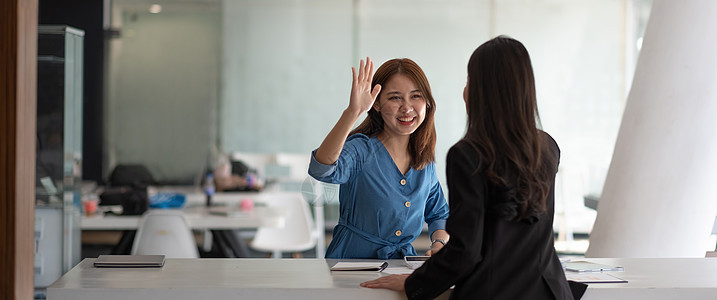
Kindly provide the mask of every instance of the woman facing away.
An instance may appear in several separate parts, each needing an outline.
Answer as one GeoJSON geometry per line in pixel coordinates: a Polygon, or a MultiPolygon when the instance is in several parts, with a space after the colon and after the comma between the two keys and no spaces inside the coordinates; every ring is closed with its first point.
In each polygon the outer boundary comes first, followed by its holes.
{"type": "Polygon", "coordinates": [[[432,299],[455,284],[451,299],[573,299],[553,243],[554,183],[558,167],[560,151],[555,141],[546,133],[538,128],[539,124],[534,77],[528,52],[520,42],[509,37],[499,36],[483,44],[474,51],[468,64],[468,80],[463,93],[468,117],[467,131],[464,137],[448,151],[446,168],[449,193],[450,213],[446,227],[452,238],[440,252],[435,254],[411,275],[393,275],[362,283],[363,287],[392,289],[405,292],[409,299],[432,299]]]}
{"type": "Polygon", "coordinates": [[[435,104],[426,76],[418,65],[410,59],[394,59],[382,64],[373,75],[373,63],[368,57],[365,64],[362,59],[358,72],[353,68],[353,82],[349,105],[317,150],[313,151],[308,173],[319,181],[340,184],[339,196],[340,208],[339,221],[333,232],[333,239],[327,249],[326,258],[376,258],[380,259],[399,258],[408,255],[417,255],[411,243],[421,234],[424,222],[428,224],[429,234],[433,241],[427,256],[435,253],[443,247],[449,238],[445,229],[448,207],[436,174],[434,153],[436,134],[433,121],[435,109],[435,104]],[[367,117],[355,130],[351,129],[360,116],[367,112],[367,117]]]}

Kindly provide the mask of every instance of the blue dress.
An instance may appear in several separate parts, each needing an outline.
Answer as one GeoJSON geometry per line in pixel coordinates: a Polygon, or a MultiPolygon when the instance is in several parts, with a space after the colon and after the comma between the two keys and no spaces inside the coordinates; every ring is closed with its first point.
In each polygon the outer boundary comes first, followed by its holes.
{"type": "Polygon", "coordinates": [[[328,183],[340,184],[339,196],[340,208],[339,221],[333,232],[333,239],[326,252],[326,258],[365,258],[390,259],[417,254],[411,243],[421,234],[424,222],[428,224],[429,234],[439,229],[444,229],[448,215],[448,206],[437,177],[434,163],[430,163],[422,170],[410,169],[405,175],[400,172],[384,145],[375,137],[371,137],[361,134],[354,134],[348,138],[337,161],[331,165],[324,165],[315,160],[313,151],[308,173],[317,180],[328,183]]]}

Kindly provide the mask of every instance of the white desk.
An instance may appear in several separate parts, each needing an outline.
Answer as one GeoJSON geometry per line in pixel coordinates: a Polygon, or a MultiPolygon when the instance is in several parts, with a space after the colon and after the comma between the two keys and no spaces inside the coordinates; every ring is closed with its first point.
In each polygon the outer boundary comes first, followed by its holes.
{"type": "Polygon", "coordinates": [[[613,300],[630,299],[717,299],[717,258],[630,258],[617,259],[607,258],[591,258],[586,260],[598,263],[625,267],[623,272],[608,272],[612,275],[628,281],[628,283],[606,284],[590,284],[582,299],[586,300],[601,299],[609,299],[613,300]]]}
{"type": "MultiPolygon", "coordinates": [[[[203,206],[198,206],[181,209],[185,214],[188,224],[192,230],[242,229],[251,228],[256,228],[264,226],[271,227],[279,227],[283,226],[285,213],[279,208],[275,207],[257,206],[252,211],[240,216],[229,217],[225,216],[210,214],[207,207],[203,206]]],[[[81,220],[81,230],[136,230],[141,216],[122,216],[97,214],[90,216],[83,216],[81,220]]]]}
{"type": "MultiPolygon", "coordinates": [[[[149,299],[165,300],[174,299],[313,299],[349,300],[356,299],[406,299],[399,293],[387,290],[375,290],[358,287],[360,282],[379,277],[383,273],[371,272],[330,272],[329,268],[336,261],[319,259],[167,259],[162,269],[119,269],[95,268],[91,265],[94,259],[86,259],[46,289],[48,300],[65,300],[102,299],[106,300],[149,299]]],[[[402,263],[400,260],[391,263],[402,263]]]]}
{"type": "MultiPolygon", "coordinates": [[[[168,259],[162,269],[121,269],[95,268],[91,265],[94,259],[85,259],[47,289],[48,300],[65,300],[100,299],[115,300],[138,299],[288,299],[296,300],[309,299],[351,300],[356,299],[405,299],[404,295],[388,290],[377,290],[359,287],[359,283],[386,275],[385,273],[367,272],[330,272],[328,268],[338,260],[308,259],[168,259]]],[[[625,272],[614,272],[617,276],[630,282],[620,284],[591,284],[582,299],[588,300],[597,299],[717,299],[717,259],[703,258],[679,259],[585,259],[594,262],[620,265],[625,267],[625,272]]],[[[390,267],[403,265],[401,260],[390,260],[390,267]]],[[[440,298],[448,298],[449,291],[440,298]]]]}
{"type": "MultiPolygon", "coordinates": [[[[185,213],[189,226],[194,230],[217,229],[237,229],[256,228],[264,226],[271,227],[283,227],[285,213],[282,208],[262,206],[262,199],[286,192],[250,192],[218,193],[214,195],[212,203],[216,205],[237,207],[240,201],[247,199],[255,201],[255,206],[252,212],[241,216],[230,217],[210,214],[205,204],[205,195],[193,188],[164,187],[156,190],[160,192],[180,192],[186,195],[185,208],[182,209],[185,213]]],[[[89,216],[83,216],[81,220],[81,230],[136,230],[141,216],[128,216],[106,215],[101,213],[89,216]]]]}
{"type": "MultiPolygon", "coordinates": [[[[205,195],[195,189],[171,187],[158,188],[157,192],[180,192],[186,195],[185,206],[182,210],[185,214],[189,227],[194,230],[211,230],[213,234],[211,239],[217,241],[224,257],[248,257],[248,249],[244,242],[237,238],[231,230],[240,229],[255,229],[261,227],[284,227],[286,211],[280,207],[263,206],[264,199],[291,192],[251,192],[219,193],[213,196],[212,203],[216,205],[238,207],[240,201],[247,199],[254,201],[255,205],[251,212],[237,216],[226,216],[211,214],[205,204],[205,195]]],[[[121,254],[128,253],[134,236],[134,232],[138,227],[141,216],[108,215],[100,213],[90,216],[82,216],[80,230],[110,230],[125,231],[119,243],[115,247],[113,253],[121,254]]],[[[211,243],[210,236],[205,235],[207,245],[211,243]]]]}

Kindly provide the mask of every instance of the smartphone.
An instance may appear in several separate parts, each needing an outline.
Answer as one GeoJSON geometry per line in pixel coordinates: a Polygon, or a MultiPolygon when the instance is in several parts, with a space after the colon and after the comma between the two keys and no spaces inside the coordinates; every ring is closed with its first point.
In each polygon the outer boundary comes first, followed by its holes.
{"type": "Polygon", "coordinates": [[[404,259],[405,264],[411,269],[416,269],[420,267],[424,262],[430,258],[430,256],[405,256],[404,259]]]}

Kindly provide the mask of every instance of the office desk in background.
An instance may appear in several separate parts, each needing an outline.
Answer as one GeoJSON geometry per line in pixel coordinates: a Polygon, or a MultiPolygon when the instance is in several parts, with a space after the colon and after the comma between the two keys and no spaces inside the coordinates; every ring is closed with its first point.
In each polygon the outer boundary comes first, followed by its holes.
{"type": "MultiPolygon", "coordinates": [[[[246,229],[255,229],[259,227],[279,227],[283,226],[283,213],[281,209],[276,207],[257,206],[250,212],[244,213],[234,216],[225,216],[209,213],[210,208],[203,206],[196,206],[181,209],[185,214],[189,227],[193,230],[246,229]]],[[[97,215],[83,216],[81,220],[81,230],[137,230],[141,215],[126,216],[95,214],[97,215]]]]}
{"type": "MultiPolygon", "coordinates": [[[[355,299],[405,299],[404,295],[389,290],[361,288],[359,283],[387,275],[390,268],[404,266],[402,260],[389,260],[389,269],[381,273],[361,271],[330,272],[329,268],[339,260],[329,259],[167,259],[162,269],[96,268],[92,266],[94,259],[85,259],[47,289],[48,300],[61,300],[104,299],[108,300],[147,299],[291,299],[295,300],[310,299],[350,300],[355,299]]],[[[695,258],[613,259],[586,259],[597,263],[623,266],[626,271],[609,273],[629,282],[610,284],[590,284],[582,300],[606,299],[612,300],[631,299],[717,299],[717,258],[695,258]]],[[[447,299],[450,294],[449,290],[438,299],[447,299]]]]}
{"type": "MultiPolygon", "coordinates": [[[[205,206],[205,197],[202,192],[194,188],[170,187],[157,188],[157,192],[179,192],[185,194],[186,198],[185,207],[181,209],[185,214],[188,224],[191,229],[198,231],[211,231],[212,235],[204,239],[208,244],[215,243],[224,257],[248,257],[248,250],[246,244],[238,238],[233,231],[239,229],[256,229],[260,227],[280,227],[284,226],[286,212],[280,207],[263,206],[263,199],[291,192],[252,192],[218,193],[214,195],[212,203],[218,207],[238,207],[240,201],[247,199],[254,201],[255,205],[252,211],[234,216],[225,216],[213,214],[208,211],[212,209],[205,206]]],[[[113,250],[111,254],[128,254],[140,220],[142,216],[125,216],[100,213],[94,215],[81,217],[81,230],[86,231],[98,230],[103,231],[123,231],[122,237],[113,250]]]]}

